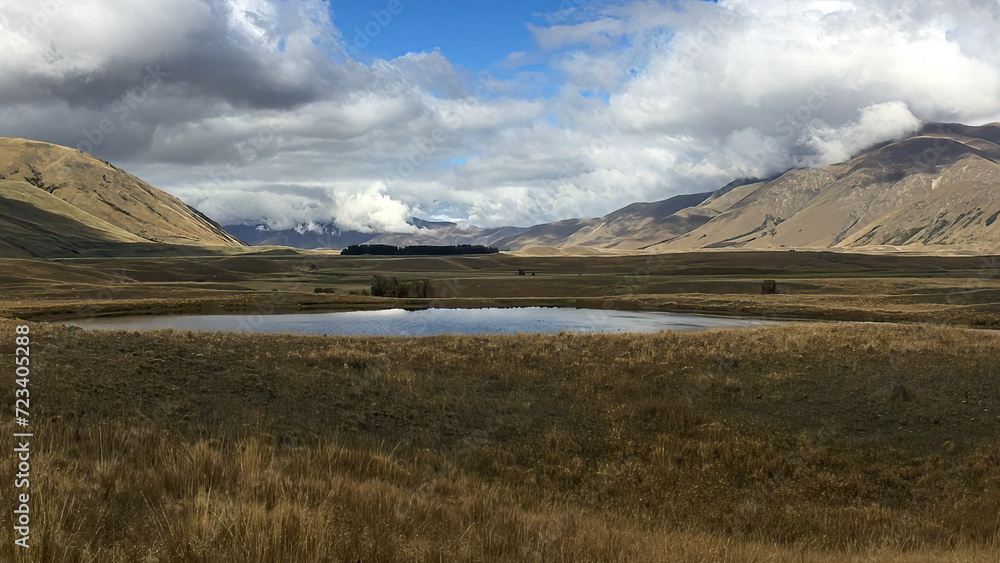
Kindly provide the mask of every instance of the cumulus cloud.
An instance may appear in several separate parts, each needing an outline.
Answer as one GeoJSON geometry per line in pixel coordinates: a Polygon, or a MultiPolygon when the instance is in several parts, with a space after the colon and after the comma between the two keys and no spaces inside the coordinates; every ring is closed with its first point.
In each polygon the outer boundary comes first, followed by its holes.
{"type": "Polygon", "coordinates": [[[860,120],[835,129],[821,122],[811,124],[804,133],[802,142],[815,150],[814,163],[819,164],[846,160],[858,152],[881,142],[899,138],[907,134],[915,132],[920,126],[920,122],[902,102],[888,102],[870,106],[862,110],[860,120]]]}
{"type": "Polygon", "coordinates": [[[384,186],[379,185],[362,192],[347,196],[342,195],[337,198],[334,211],[334,222],[339,226],[345,229],[363,232],[413,232],[417,229],[407,223],[411,217],[411,209],[403,203],[394,200],[384,192],[384,186]]]}
{"type": "Polygon", "coordinates": [[[238,185],[221,189],[184,188],[177,191],[183,198],[224,223],[262,224],[273,230],[298,229],[302,232],[313,231],[331,223],[341,230],[402,233],[413,232],[416,228],[409,223],[413,213],[411,207],[385,194],[385,185],[377,183],[366,187],[335,185],[312,187],[289,185],[238,185]]]}
{"type": "Polygon", "coordinates": [[[537,47],[513,53],[496,70],[507,79],[458,67],[437,51],[414,53],[392,60],[355,58],[323,0],[196,0],[119,2],[111,0],[7,0],[0,9],[0,42],[6,42],[0,64],[0,134],[58,142],[110,159],[225,222],[265,223],[272,228],[312,228],[333,222],[344,230],[407,230],[410,214],[458,218],[485,226],[522,225],[574,216],[598,216],[628,203],[718,187],[739,176],[773,174],[795,166],[818,166],[841,160],[874,143],[904,135],[930,121],[983,122],[1000,114],[1000,4],[995,0],[772,0],[563,2],[530,24],[537,47]]]}

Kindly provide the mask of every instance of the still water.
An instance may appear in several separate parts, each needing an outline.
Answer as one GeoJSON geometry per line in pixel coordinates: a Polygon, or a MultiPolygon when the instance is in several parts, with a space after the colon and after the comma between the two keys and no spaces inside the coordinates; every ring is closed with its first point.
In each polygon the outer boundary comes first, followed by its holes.
{"type": "Polygon", "coordinates": [[[412,311],[400,309],[328,313],[271,315],[155,316],[112,317],[65,321],[64,324],[99,330],[145,330],[168,329],[188,331],[242,331],[340,335],[398,336],[418,336],[448,334],[495,334],[581,332],[606,333],[633,332],[646,333],[670,330],[687,332],[723,328],[746,328],[765,325],[769,321],[712,316],[670,313],[535,307],[528,308],[452,309],[431,309],[412,311]]]}

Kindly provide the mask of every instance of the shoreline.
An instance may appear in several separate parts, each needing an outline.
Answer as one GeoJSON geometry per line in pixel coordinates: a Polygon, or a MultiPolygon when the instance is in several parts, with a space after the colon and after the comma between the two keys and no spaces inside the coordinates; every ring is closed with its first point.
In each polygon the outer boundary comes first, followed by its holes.
{"type": "Polygon", "coordinates": [[[326,300],[319,302],[311,295],[285,296],[277,300],[217,298],[211,299],[182,299],[128,300],[80,305],[51,303],[28,306],[11,306],[0,312],[0,317],[37,322],[55,322],[110,317],[228,315],[266,315],[368,311],[395,309],[413,310],[442,309],[528,308],[532,307],[585,309],[690,314],[752,320],[897,323],[921,323],[990,330],[1000,329],[1000,319],[996,313],[985,311],[924,310],[867,310],[835,304],[768,303],[758,299],[734,299],[730,296],[712,295],[686,296],[662,296],[648,295],[625,298],[539,298],[506,297],[502,298],[404,299],[363,298],[347,300],[326,300]]]}

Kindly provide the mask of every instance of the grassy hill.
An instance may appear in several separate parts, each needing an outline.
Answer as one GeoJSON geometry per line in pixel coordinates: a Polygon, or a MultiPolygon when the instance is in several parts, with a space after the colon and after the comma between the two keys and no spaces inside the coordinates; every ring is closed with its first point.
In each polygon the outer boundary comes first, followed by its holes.
{"type": "Polygon", "coordinates": [[[207,247],[236,248],[244,245],[210,219],[178,199],[107,163],[73,149],[21,139],[0,138],[0,255],[15,257],[40,257],[127,253],[176,252],[207,247]]]}

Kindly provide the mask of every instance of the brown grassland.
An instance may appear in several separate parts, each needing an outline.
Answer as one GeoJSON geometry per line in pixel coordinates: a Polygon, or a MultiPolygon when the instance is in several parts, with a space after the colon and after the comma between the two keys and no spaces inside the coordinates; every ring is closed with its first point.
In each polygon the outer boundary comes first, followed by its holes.
{"type": "MultiPolygon", "coordinates": [[[[0,366],[9,371],[0,402],[13,408],[13,328],[27,322],[32,332],[31,550],[14,549],[10,519],[15,503],[13,454],[0,455],[0,562],[237,561],[997,561],[1000,535],[1000,334],[981,328],[1000,328],[1000,262],[995,258],[739,252],[620,257],[490,257],[373,259],[274,252],[266,255],[45,261],[0,259],[0,366]],[[45,320],[121,314],[318,311],[369,308],[486,305],[557,305],[708,312],[822,320],[895,322],[796,323],[750,330],[628,335],[439,336],[420,338],[353,338],[235,333],[89,332],[45,320]],[[432,281],[434,298],[397,300],[361,296],[373,273],[432,281]],[[777,280],[778,295],[761,295],[762,279],[777,280]]],[[[9,437],[17,428],[9,415],[0,418],[0,432],[9,437]]]]}
{"type": "MultiPolygon", "coordinates": [[[[992,332],[923,325],[813,324],[691,334],[506,336],[401,338],[333,338],[285,335],[96,332],[33,322],[32,545],[30,552],[13,549],[9,524],[0,531],[0,556],[6,561],[438,561],[461,560],[589,561],[993,561],[1000,548],[1000,338],[992,332]]],[[[12,514],[14,462],[9,454],[0,459],[3,514],[12,514]]],[[[12,335],[15,321],[0,321],[0,334],[12,335]]],[[[10,345],[2,347],[2,365],[12,366],[10,345]]],[[[13,404],[12,385],[3,385],[3,403],[13,404]]],[[[5,416],[0,431],[9,436],[15,427],[5,416]]]]}
{"type": "Polygon", "coordinates": [[[933,322],[981,328],[1000,328],[1000,257],[875,255],[823,252],[709,252],[657,255],[577,257],[530,257],[503,254],[477,257],[360,258],[277,251],[240,256],[43,260],[0,259],[0,316],[37,320],[103,315],[249,312],[258,313],[341,310],[392,307],[572,306],[640,310],[687,311],[787,318],[862,321],[933,322]],[[428,279],[433,290],[431,299],[378,299],[352,295],[370,287],[373,273],[396,277],[403,281],[428,279]],[[761,280],[776,279],[778,295],[761,295],[761,280]],[[533,275],[517,277],[518,269],[533,275]],[[314,293],[317,288],[334,293],[314,293]]]}

